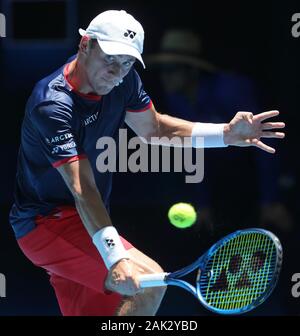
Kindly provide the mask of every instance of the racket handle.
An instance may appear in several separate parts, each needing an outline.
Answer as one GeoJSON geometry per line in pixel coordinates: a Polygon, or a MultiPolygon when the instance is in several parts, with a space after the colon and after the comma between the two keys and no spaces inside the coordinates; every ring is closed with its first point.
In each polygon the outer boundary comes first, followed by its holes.
{"type": "Polygon", "coordinates": [[[166,278],[169,273],[156,273],[152,274],[148,274],[140,275],[139,278],[141,288],[154,287],[166,286],[167,285],[166,278]]]}

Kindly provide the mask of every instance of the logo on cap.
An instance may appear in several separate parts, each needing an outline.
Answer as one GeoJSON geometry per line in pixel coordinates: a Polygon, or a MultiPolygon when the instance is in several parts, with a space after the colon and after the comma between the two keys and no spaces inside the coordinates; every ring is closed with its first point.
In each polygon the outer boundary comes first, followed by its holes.
{"type": "Polygon", "coordinates": [[[128,37],[132,39],[136,36],[136,32],[132,31],[127,29],[127,30],[124,34],[125,37],[128,37]]]}

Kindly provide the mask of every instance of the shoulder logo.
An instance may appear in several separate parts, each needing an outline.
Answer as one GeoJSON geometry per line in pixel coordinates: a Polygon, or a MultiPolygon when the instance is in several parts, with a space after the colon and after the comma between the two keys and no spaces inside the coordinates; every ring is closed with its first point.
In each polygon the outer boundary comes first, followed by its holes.
{"type": "Polygon", "coordinates": [[[128,28],[124,34],[125,37],[128,37],[132,39],[136,36],[136,32],[135,32],[131,30],[128,30],[128,28]]]}

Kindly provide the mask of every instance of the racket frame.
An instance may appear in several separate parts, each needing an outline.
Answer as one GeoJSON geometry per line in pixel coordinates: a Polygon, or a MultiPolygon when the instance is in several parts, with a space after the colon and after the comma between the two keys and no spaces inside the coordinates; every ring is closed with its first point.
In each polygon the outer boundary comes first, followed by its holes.
{"type": "Polygon", "coordinates": [[[214,244],[208,251],[191,264],[177,271],[170,273],[147,274],[139,276],[141,288],[151,287],[171,285],[178,286],[185,289],[199,299],[203,306],[212,311],[219,314],[228,315],[241,314],[251,310],[265,301],[273,291],[278,280],[282,262],[282,247],[278,238],[271,232],[263,229],[255,228],[251,228],[249,229],[239,230],[227,235],[214,244]],[[219,309],[208,304],[201,294],[201,287],[199,283],[201,272],[205,271],[205,267],[213,254],[222,246],[234,238],[242,234],[251,233],[255,233],[255,232],[264,234],[271,238],[274,243],[276,250],[276,263],[274,272],[271,280],[265,293],[250,304],[242,308],[226,310],[222,309],[219,309]],[[198,268],[196,280],[196,287],[184,280],[179,279],[192,272],[198,268]]]}
{"type": "Polygon", "coordinates": [[[198,260],[199,264],[199,269],[197,274],[196,283],[196,289],[197,297],[204,306],[208,309],[216,313],[225,315],[229,315],[242,314],[247,312],[253,309],[264,302],[270,295],[275,287],[278,280],[281,268],[282,262],[282,248],[281,244],[279,240],[272,232],[262,229],[254,228],[239,230],[232,233],[224,237],[216,243],[198,260]],[[225,310],[226,309],[219,309],[208,304],[201,294],[201,287],[199,282],[201,274],[205,269],[206,264],[207,264],[211,256],[222,246],[234,238],[242,234],[251,233],[255,233],[255,232],[264,234],[271,238],[273,242],[276,249],[276,260],[275,269],[271,280],[266,290],[263,295],[259,297],[254,301],[250,304],[242,308],[225,310]]]}

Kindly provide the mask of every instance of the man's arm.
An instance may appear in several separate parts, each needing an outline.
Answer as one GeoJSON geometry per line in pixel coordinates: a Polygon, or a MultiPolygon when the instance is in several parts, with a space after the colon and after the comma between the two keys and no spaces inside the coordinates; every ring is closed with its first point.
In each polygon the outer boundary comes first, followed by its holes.
{"type": "Polygon", "coordinates": [[[137,113],[127,111],[125,121],[137,135],[145,139],[148,143],[164,145],[170,145],[169,138],[178,137],[186,142],[181,143],[189,147],[193,146],[193,137],[204,137],[204,146],[206,141],[212,143],[220,136],[220,125],[222,133],[222,141],[224,145],[245,146],[255,146],[270,153],[274,153],[275,149],[264,144],[260,138],[283,138],[285,133],[273,131],[273,129],[278,129],[286,127],[283,122],[262,122],[268,119],[279,115],[279,111],[269,111],[254,115],[250,112],[238,112],[231,121],[225,124],[214,124],[196,123],[172,117],[168,115],[158,113],[155,109],[153,103],[151,108],[143,112],[137,113]]]}
{"type": "MultiPolygon", "coordinates": [[[[125,121],[132,130],[139,136],[145,139],[149,143],[153,143],[158,140],[153,138],[163,138],[161,137],[171,138],[177,136],[182,139],[185,137],[190,137],[193,127],[195,123],[185,120],[169,116],[165,114],[161,114],[157,112],[153,104],[152,104],[151,108],[143,112],[127,112],[126,114],[125,121]]],[[[164,138],[159,141],[159,144],[164,145],[168,145],[168,141],[164,142],[164,138]]],[[[189,146],[193,145],[190,142],[189,146]]]]}
{"type": "Polygon", "coordinates": [[[98,190],[94,179],[93,172],[88,159],[84,159],[62,165],[57,168],[72,194],[74,198],[76,207],[81,218],[87,230],[91,237],[98,231],[102,229],[106,226],[111,226],[112,224],[111,220],[104,205],[100,194],[98,190]]]}
{"type": "Polygon", "coordinates": [[[109,267],[109,272],[105,283],[115,283],[114,290],[123,295],[134,295],[140,291],[138,276],[140,274],[137,267],[128,257],[119,237],[113,227],[111,220],[102,200],[100,193],[97,188],[94,178],[93,171],[87,158],[80,160],[64,164],[57,168],[74,197],[76,208],[84,225],[94,242],[104,260],[106,256],[114,258],[118,260],[109,267]],[[115,244],[113,248],[115,251],[108,249],[104,249],[105,242],[101,239],[98,240],[100,232],[100,238],[102,238],[102,231],[108,229],[114,240],[115,244]]]}

